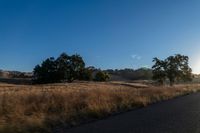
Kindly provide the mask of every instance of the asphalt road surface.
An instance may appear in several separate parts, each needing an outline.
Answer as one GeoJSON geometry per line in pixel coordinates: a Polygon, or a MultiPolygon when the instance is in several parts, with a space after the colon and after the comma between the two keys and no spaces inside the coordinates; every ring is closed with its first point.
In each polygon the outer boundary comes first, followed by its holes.
{"type": "Polygon", "coordinates": [[[185,96],[171,100],[154,104],[150,106],[132,111],[122,114],[110,117],[106,119],[97,121],[96,122],[87,124],[67,130],[65,133],[200,133],[200,93],[197,93],[185,96]]]}

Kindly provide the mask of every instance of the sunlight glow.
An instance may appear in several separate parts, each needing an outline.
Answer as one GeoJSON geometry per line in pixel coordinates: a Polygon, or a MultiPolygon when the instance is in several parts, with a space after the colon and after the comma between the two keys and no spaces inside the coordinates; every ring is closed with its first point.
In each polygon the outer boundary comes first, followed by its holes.
{"type": "Polygon", "coordinates": [[[196,74],[200,74],[200,61],[195,61],[195,62],[192,66],[193,73],[196,74]]]}

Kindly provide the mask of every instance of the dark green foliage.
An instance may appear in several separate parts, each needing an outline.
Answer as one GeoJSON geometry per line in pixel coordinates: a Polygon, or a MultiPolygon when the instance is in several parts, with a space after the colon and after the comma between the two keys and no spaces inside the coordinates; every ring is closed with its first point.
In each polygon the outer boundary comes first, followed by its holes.
{"type": "Polygon", "coordinates": [[[59,80],[56,75],[57,75],[57,65],[54,58],[52,57],[50,58],[49,58],[44,61],[43,62],[41,65],[37,65],[34,69],[34,81],[40,83],[49,83],[58,82],[59,80]]]}
{"type": "Polygon", "coordinates": [[[93,75],[92,77],[93,71],[93,70],[89,68],[87,68],[83,69],[80,73],[80,75],[79,80],[89,81],[93,80],[93,75]]]}
{"type": "Polygon", "coordinates": [[[62,53],[56,60],[52,57],[45,60],[41,65],[37,65],[34,69],[34,81],[37,83],[49,83],[62,82],[67,80],[68,82],[72,82],[72,81],[80,78],[81,74],[85,67],[85,64],[81,56],[76,54],[77,55],[74,55],[70,56],[65,53],[62,53]]]}
{"type": "Polygon", "coordinates": [[[95,76],[95,81],[106,81],[110,78],[108,73],[107,72],[99,71],[98,71],[95,76]]]}
{"type": "Polygon", "coordinates": [[[153,79],[157,81],[160,85],[163,85],[166,79],[166,75],[167,77],[165,70],[166,62],[158,59],[159,58],[154,58],[153,61],[154,62],[156,63],[152,66],[153,79]]]}
{"type": "Polygon", "coordinates": [[[151,80],[152,78],[152,70],[148,68],[141,68],[134,70],[135,69],[130,69],[126,68],[127,69],[116,70],[118,69],[114,70],[110,69],[105,71],[108,72],[111,76],[111,80],[118,80],[114,78],[116,77],[114,76],[120,77],[119,81],[120,80],[124,80],[122,79],[127,80],[151,80]]]}
{"type": "Polygon", "coordinates": [[[57,78],[61,80],[61,79],[66,80],[68,78],[69,74],[69,68],[70,60],[70,56],[69,56],[65,53],[63,53],[57,58],[56,63],[58,67],[57,68],[57,78]]]}
{"type": "Polygon", "coordinates": [[[189,58],[190,57],[186,56],[183,55],[178,54],[174,56],[169,56],[167,59],[163,60],[159,60],[158,58],[154,58],[153,61],[155,63],[152,68],[153,70],[153,79],[158,81],[158,82],[162,84],[168,79],[170,83],[170,85],[173,85],[175,82],[180,81],[191,81],[192,79],[192,70],[189,66],[188,64],[189,58]]]}
{"type": "Polygon", "coordinates": [[[68,67],[69,68],[68,71],[68,78],[67,78],[69,82],[71,82],[76,79],[79,79],[80,75],[81,77],[81,72],[84,71],[85,65],[85,64],[81,56],[77,55],[73,55],[70,57],[70,61],[68,67]]]}

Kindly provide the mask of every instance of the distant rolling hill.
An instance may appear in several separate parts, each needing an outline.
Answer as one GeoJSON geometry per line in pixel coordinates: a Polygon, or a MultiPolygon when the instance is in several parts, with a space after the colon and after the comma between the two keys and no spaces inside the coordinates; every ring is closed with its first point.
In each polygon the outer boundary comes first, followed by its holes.
{"type": "Polygon", "coordinates": [[[31,79],[33,74],[31,73],[33,72],[26,72],[12,71],[0,70],[0,82],[14,84],[31,84],[31,79]]]}
{"type": "Polygon", "coordinates": [[[33,74],[31,73],[33,72],[26,72],[12,71],[0,70],[0,78],[31,78],[33,74]]]}

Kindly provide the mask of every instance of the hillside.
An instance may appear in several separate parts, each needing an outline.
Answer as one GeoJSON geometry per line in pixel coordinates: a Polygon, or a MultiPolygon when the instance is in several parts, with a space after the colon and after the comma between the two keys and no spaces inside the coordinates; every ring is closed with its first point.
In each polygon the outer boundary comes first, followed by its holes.
{"type": "Polygon", "coordinates": [[[31,78],[32,76],[32,72],[27,72],[13,71],[0,70],[0,78],[31,78]]]}

